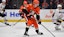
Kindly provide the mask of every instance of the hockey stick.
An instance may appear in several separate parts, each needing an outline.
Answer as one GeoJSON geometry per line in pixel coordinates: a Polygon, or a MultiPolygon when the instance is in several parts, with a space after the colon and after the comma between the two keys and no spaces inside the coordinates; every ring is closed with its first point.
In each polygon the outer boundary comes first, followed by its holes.
{"type": "MultiPolygon", "coordinates": [[[[21,18],[14,24],[13,25],[16,25],[18,22],[21,21],[21,18]]],[[[5,24],[5,23],[1,22],[2,23],[5,24]]],[[[7,25],[7,24],[6,25],[7,25]]],[[[11,25],[10,25],[11,26],[11,25]]]]}
{"type": "MultiPolygon", "coordinates": [[[[29,13],[26,9],[22,9],[22,10],[25,14],[29,14],[29,13]]],[[[16,25],[21,19],[20,19],[14,24],[12,25],[16,25]]]]}
{"type": "Polygon", "coordinates": [[[4,22],[0,21],[0,23],[6,24],[6,25],[10,26],[12,26],[8,24],[10,23],[7,23],[7,21],[6,17],[2,17],[4,18],[4,22]]]}
{"type": "MultiPolygon", "coordinates": [[[[25,14],[29,14],[29,13],[26,9],[22,9],[22,10],[25,14]]],[[[12,25],[16,25],[21,19],[20,19],[14,24],[12,25]]]]}
{"type": "Polygon", "coordinates": [[[5,21],[4,23],[1,21],[0,22],[1,23],[5,24],[9,26],[12,26],[7,23],[5,21]]]}
{"type": "Polygon", "coordinates": [[[21,22],[21,17],[15,24],[12,25],[16,25],[20,20],[21,22]]]}
{"type": "Polygon", "coordinates": [[[40,25],[42,26],[49,32],[50,32],[53,37],[55,37],[55,35],[48,29],[42,24],[40,25]]]}
{"type": "Polygon", "coordinates": [[[1,20],[0,23],[1,23],[6,24],[4,23],[3,23],[1,20]]]}

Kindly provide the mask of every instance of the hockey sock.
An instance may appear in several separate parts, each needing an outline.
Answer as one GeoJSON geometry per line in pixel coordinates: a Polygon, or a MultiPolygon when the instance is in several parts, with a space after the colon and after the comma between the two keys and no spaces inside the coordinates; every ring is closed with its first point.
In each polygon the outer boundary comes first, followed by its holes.
{"type": "Polygon", "coordinates": [[[36,33],[40,32],[38,31],[40,30],[36,30],[36,33]]]}
{"type": "Polygon", "coordinates": [[[25,34],[28,32],[29,28],[26,27],[25,34]]]}

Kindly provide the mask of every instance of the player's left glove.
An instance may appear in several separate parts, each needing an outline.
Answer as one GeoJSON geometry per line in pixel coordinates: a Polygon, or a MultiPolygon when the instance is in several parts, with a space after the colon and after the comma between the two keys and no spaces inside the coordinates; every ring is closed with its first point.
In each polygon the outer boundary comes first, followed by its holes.
{"type": "Polygon", "coordinates": [[[24,18],[23,13],[19,13],[22,18],[24,18]]]}
{"type": "Polygon", "coordinates": [[[5,12],[5,9],[1,10],[4,12],[5,12]]]}
{"type": "Polygon", "coordinates": [[[1,18],[2,17],[5,17],[7,15],[3,13],[0,13],[1,18]]]}

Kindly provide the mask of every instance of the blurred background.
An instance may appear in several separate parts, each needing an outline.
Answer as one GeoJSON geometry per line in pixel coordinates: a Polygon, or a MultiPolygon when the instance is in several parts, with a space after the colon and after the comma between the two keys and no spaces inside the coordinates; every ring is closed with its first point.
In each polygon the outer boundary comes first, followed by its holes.
{"type": "MultiPolygon", "coordinates": [[[[64,0],[39,0],[40,4],[39,2],[39,7],[42,9],[56,9],[58,4],[62,4],[64,10],[64,0]]],[[[22,4],[24,0],[10,0],[6,0],[6,5],[5,9],[19,9],[22,4]]],[[[33,0],[26,0],[24,1],[28,1],[28,3],[32,3],[33,0]]],[[[3,0],[0,0],[0,4],[2,1],[3,0]]]]}

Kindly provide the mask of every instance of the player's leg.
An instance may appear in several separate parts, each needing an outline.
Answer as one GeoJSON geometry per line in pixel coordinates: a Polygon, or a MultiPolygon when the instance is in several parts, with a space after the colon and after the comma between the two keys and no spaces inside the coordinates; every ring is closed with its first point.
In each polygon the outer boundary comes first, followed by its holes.
{"type": "Polygon", "coordinates": [[[12,26],[8,24],[10,23],[7,23],[7,21],[6,16],[2,18],[4,18],[4,23],[9,26],[12,26]]]}
{"type": "Polygon", "coordinates": [[[56,20],[58,21],[54,24],[56,24],[55,29],[58,30],[62,30],[58,27],[61,25],[61,21],[60,20],[56,20]]]}
{"type": "Polygon", "coordinates": [[[36,32],[38,35],[42,35],[44,33],[40,32],[39,31],[38,25],[36,21],[37,20],[33,20],[33,24],[36,30],[36,32]]]}
{"type": "Polygon", "coordinates": [[[24,35],[30,36],[28,34],[28,32],[29,28],[32,24],[31,20],[28,20],[27,23],[24,35]]]}
{"type": "Polygon", "coordinates": [[[41,24],[40,15],[36,14],[36,18],[38,22],[38,24],[41,24]]]}
{"type": "Polygon", "coordinates": [[[35,25],[36,33],[39,35],[43,35],[43,33],[39,31],[39,29],[37,25],[35,25]]]}
{"type": "Polygon", "coordinates": [[[7,22],[6,18],[6,14],[2,13],[0,13],[0,16],[4,18],[4,22],[5,24],[10,26],[7,22]]]}
{"type": "Polygon", "coordinates": [[[30,36],[28,34],[29,26],[26,26],[25,32],[24,35],[30,36]]]}

